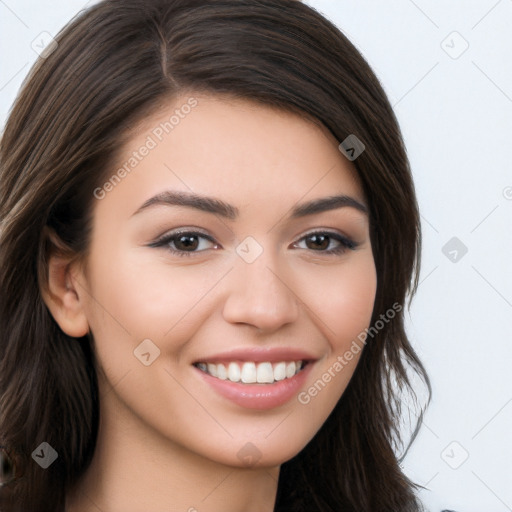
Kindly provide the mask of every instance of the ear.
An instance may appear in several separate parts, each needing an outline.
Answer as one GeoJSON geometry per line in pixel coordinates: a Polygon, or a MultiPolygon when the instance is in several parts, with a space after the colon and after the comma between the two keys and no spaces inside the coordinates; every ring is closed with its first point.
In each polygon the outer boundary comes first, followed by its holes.
{"type": "Polygon", "coordinates": [[[84,298],[88,295],[79,282],[83,282],[83,275],[76,262],[69,251],[60,240],[52,229],[45,227],[47,255],[46,259],[48,268],[42,275],[47,275],[47,282],[40,283],[41,295],[51,314],[64,333],[76,338],[84,336],[90,331],[84,308],[84,298]]]}

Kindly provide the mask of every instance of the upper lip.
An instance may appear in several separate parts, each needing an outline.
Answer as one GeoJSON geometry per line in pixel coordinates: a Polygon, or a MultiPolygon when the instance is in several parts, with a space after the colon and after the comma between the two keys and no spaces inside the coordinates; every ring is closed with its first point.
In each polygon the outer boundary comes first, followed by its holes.
{"type": "Polygon", "coordinates": [[[244,348],[242,349],[236,349],[212,355],[205,356],[195,361],[194,364],[201,363],[219,363],[227,361],[267,362],[298,361],[298,360],[307,361],[312,361],[318,358],[303,350],[292,348],[275,348],[271,349],[253,348],[244,348]]]}

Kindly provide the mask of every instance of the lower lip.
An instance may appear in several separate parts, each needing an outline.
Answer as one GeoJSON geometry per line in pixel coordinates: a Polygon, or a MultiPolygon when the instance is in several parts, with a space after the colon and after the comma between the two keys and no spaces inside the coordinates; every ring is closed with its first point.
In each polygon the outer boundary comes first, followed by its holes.
{"type": "Polygon", "coordinates": [[[288,402],[297,394],[304,383],[313,365],[312,363],[308,363],[301,371],[291,378],[287,378],[272,384],[245,384],[232,382],[228,380],[221,380],[195,367],[194,367],[204,380],[220,394],[238,405],[250,409],[257,409],[261,410],[270,409],[280,406],[288,402]]]}

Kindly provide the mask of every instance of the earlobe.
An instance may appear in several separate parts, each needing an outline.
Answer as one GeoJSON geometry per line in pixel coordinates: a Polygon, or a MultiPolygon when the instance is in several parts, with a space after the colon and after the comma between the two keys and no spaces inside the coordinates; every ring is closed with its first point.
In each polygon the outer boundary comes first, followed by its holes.
{"type": "Polygon", "coordinates": [[[81,337],[86,335],[89,331],[89,327],[84,308],[83,300],[85,293],[78,282],[78,278],[72,274],[72,262],[70,257],[62,256],[54,253],[48,257],[48,282],[41,286],[41,295],[52,316],[63,331],[71,337],[81,337]]]}

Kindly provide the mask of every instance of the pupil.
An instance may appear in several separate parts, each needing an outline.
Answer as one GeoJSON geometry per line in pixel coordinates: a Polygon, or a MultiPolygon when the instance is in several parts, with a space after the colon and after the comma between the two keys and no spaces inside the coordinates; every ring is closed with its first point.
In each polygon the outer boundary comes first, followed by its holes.
{"type": "Polygon", "coordinates": [[[192,236],[183,235],[178,238],[178,244],[182,244],[183,248],[193,249],[197,248],[197,237],[193,236],[192,236]]]}
{"type": "Polygon", "coordinates": [[[328,247],[329,243],[329,237],[326,235],[311,235],[310,238],[316,246],[316,248],[325,249],[328,247]],[[321,247],[318,246],[320,245],[321,247]]]}

